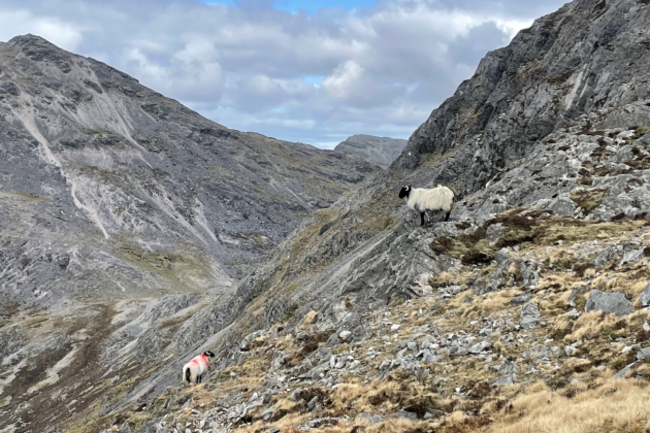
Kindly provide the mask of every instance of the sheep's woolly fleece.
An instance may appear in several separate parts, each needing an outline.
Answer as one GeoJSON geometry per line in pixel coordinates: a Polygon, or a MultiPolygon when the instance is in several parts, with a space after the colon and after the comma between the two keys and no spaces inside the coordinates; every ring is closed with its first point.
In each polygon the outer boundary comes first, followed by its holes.
{"type": "Polygon", "coordinates": [[[443,186],[439,186],[432,189],[414,188],[411,189],[408,197],[407,206],[415,211],[419,212],[443,210],[447,212],[451,211],[453,206],[454,194],[449,188],[443,186]]]}

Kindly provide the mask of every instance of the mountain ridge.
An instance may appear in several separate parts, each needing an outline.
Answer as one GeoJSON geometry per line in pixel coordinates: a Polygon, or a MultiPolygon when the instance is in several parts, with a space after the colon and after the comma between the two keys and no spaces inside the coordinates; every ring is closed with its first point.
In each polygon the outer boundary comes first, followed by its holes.
{"type": "Polygon", "coordinates": [[[334,149],[336,151],[356,156],[381,167],[386,168],[399,156],[406,145],[407,140],[361,134],[357,134],[349,137],[344,141],[338,144],[334,149]]]}

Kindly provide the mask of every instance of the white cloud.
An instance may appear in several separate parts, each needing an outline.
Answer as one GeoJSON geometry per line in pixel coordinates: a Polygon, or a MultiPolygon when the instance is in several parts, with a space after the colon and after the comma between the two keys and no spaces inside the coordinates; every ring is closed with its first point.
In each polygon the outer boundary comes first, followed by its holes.
{"type": "Polygon", "coordinates": [[[79,46],[83,39],[83,33],[82,26],[76,25],[56,17],[42,16],[38,16],[28,10],[21,9],[15,10],[8,10],[0,9],[0,40],[6,41],[17,35],[29,33],[36,34],[45,38],[64,49],[71,51],[75,51],[79,46]]]}
{"type": "Polygon", "coordinates": [[[292,14],[273,10],[268,0],[246,0],[240,8],[205,4],[195,0],[114,0],[107,2],[94,0],[0,0],[0,41],[29,32],[40,35],[65,49],[94,57],[128,73],[159,92],[177,99],[222,124],[235,129],[252,130],[279,138],[331,146],[333,135],[344,137],[358,133],[407,137],[465,79],[472,75],[481,57],[488,51],[504,45],[521,29],[529,25],[533,19],[560,6],[563,0],[531,3],[526,0],[397,0],[378,2],[376,8],[349,12],[339,9],[324,10],[311,17],[303,13],[292,14]]]}
{"type": "Polygon", "coordinates": [[[333,71],[332,75],[331,75],[324,80],[321,86],[329,95],[338,100],[347,100],[353,94],[355,90],[361,83],[364,73],[364,69],[357,63],[353,60],[348,60],[333,71]]]}

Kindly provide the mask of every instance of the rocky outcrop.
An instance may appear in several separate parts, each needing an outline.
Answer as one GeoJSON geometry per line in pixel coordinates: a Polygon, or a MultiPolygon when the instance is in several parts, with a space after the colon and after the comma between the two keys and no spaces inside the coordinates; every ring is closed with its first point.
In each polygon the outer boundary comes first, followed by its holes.
{"type": "MultiPolygon", "coordinates": [[[[269,314],[277,321],[294,302],[305,313],[311,309],[333,316],[340,295],[356,297],[355,310],[361,312],[397,294],[411,297],[412,283],[417,275],[494,259],[499,248],[513,243],[514,232],[490,230],[491,242],[477,243],[472,234],[498,225],[499,221],[483,225],[496,214],[526,206],[540,210],[529,221],[547,214],[590,221],[644,217],[650,193],[646,146],[650,137],[650,98],[640,83],[647,79],[650,51],[640,48],[648,37],[644,22],[650,17],[650,7],[638,1],[592,2],[578,0],[535,22],[531,28],[520,32],[509,46],[486,55],[476,73],[414,133],[402,155],[379,180],[333,206],[331,220],[325,226],[315,223],[280,247],[268,262],[246,277],[239,286],[239,291],[269,297],[269,314]],[[445,183],[466,194],[451,213],[454,223],[440,223],[423,233],[413,229],[412,215],[395,196],[405,180],[417,186],[445,183]],[[433,252],[426,246],[436,237],[468,239],[433,252]],[[280,309],[271,309],[284,294],[280,287],[296,284],[280,309]],[[285,260],[298,245],[301,254],[285,260]]],[[[527,287],[535,287],[539,279],[539,263],[524,259],[517,265],[527,287]]],[[[504,284],[500,277],[493,281],[475,282],[482,294],[504,284]]]]}
{"type": "Polygon", "coordinates": [[[388,167],[401,154],[407,143],[408,140],[359,134],[350,137],[337,145],[334,149],[335,151],[355,156],[366,161],[384,168],[388,167]]]}

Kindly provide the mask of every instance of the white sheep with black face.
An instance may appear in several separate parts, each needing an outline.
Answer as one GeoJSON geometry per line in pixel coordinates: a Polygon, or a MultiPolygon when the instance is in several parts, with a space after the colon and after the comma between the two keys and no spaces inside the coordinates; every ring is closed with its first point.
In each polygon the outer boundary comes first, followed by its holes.
{"type": "Polygon", "coordinates": [[[414,188],[410,185],[402,188],[399,194],[399,198],[407,198],[407,206],[415,211],[420,213],[421,219],[421,225],[424,225],[424,219],[426,211],[437,211],[441,210],[446,212],[445,221],[448,221],[454,205],[454,193],[447,187],[438,185],[437,187],[432,189],[414,188]]]}
{"type": "Polygon", "coordinates": [[[207,351],[197,356],[187,363],[183,368],[183,381],[189,384],[194,383],[201,383],[204,374],[207,372],[209,363],[211,358],[215,356],[212,352],[207,351]]]}

